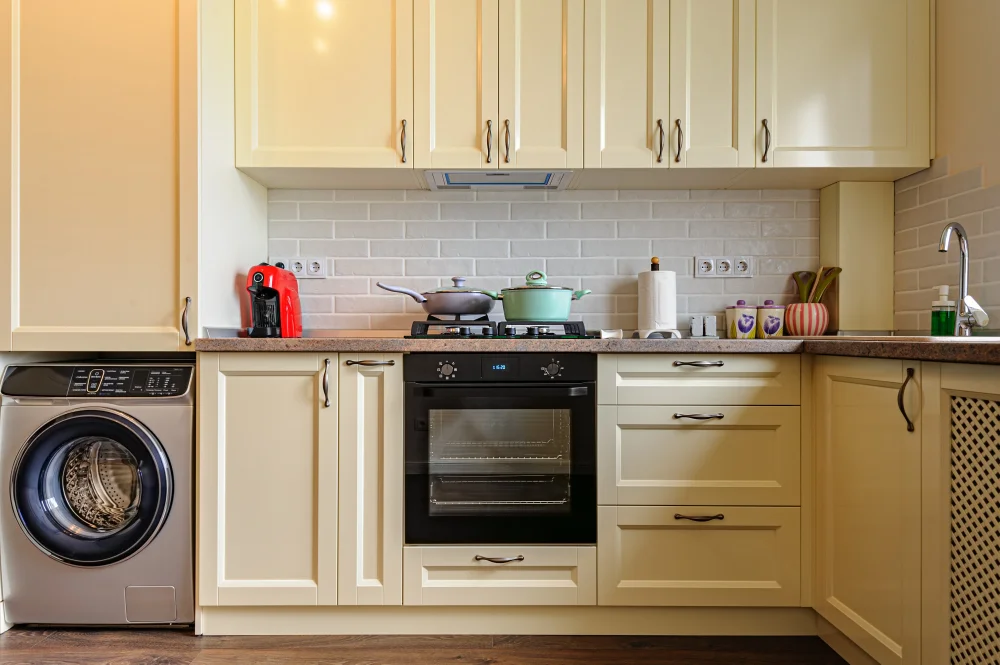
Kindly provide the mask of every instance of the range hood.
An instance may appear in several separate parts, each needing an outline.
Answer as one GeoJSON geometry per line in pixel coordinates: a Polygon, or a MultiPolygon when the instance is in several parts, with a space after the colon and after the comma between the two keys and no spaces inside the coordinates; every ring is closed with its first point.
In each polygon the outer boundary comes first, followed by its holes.
{"type": "Polygon", "coordinates": [[[565,189],[571,181],[573,172],[565,170],[461,171],[428,170],[424,173],[430,190],[467,190],[471,189],[496,190],[558,190],[565,189]]]}

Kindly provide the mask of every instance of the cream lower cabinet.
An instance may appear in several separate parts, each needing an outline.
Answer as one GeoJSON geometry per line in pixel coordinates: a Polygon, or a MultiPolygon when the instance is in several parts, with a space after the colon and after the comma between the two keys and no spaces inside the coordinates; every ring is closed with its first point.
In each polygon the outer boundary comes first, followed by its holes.
{"type": "Polygon", "coordinates": [[[817,497],[815,610],[882,665],[907,665],[920,663],[921,603],[921,475],[920,364],[893,360],[819,357],[815,360],[816,422],[816,493],[817,497]],[[914,426],[909,432],[906,417],[914,426]]]}

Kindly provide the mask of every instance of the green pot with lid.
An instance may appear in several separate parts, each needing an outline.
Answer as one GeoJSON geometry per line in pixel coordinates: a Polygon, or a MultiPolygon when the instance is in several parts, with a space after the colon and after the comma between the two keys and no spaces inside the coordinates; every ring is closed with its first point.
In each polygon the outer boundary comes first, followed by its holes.
{"type": "Polygon", "coordinates": [[[549,285],[544,271],[533,271],[526,276],[525,285],[502,289],[501,295],[505,320],[511,322],[561,322],[569,319],[572,301],[591,293],[591,290],[575,290],[569,287],[549,285]]]}

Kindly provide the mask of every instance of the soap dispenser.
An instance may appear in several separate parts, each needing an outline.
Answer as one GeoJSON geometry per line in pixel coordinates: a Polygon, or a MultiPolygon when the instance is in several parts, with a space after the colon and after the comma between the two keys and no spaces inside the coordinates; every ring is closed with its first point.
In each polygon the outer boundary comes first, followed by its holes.
{"type": "Polygon", "coordinates": [[[931,320],[931,336],[954,336],[957,313],[956,305],[955,301],[949,300],[949,285],[942,285],[937,287],[938,291],[938,299],[932,303],[931,320]]]}

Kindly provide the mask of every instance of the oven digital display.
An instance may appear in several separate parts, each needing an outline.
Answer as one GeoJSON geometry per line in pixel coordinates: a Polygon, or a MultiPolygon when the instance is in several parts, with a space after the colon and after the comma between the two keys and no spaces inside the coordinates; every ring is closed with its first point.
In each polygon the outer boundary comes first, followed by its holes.
{"type": "Polygon", "coordinates": [[[518,375],[518,359],[506,357],[484,357],[483,362],[482,371],[483,377],[497,377],[514,375],[518,375]]]}

